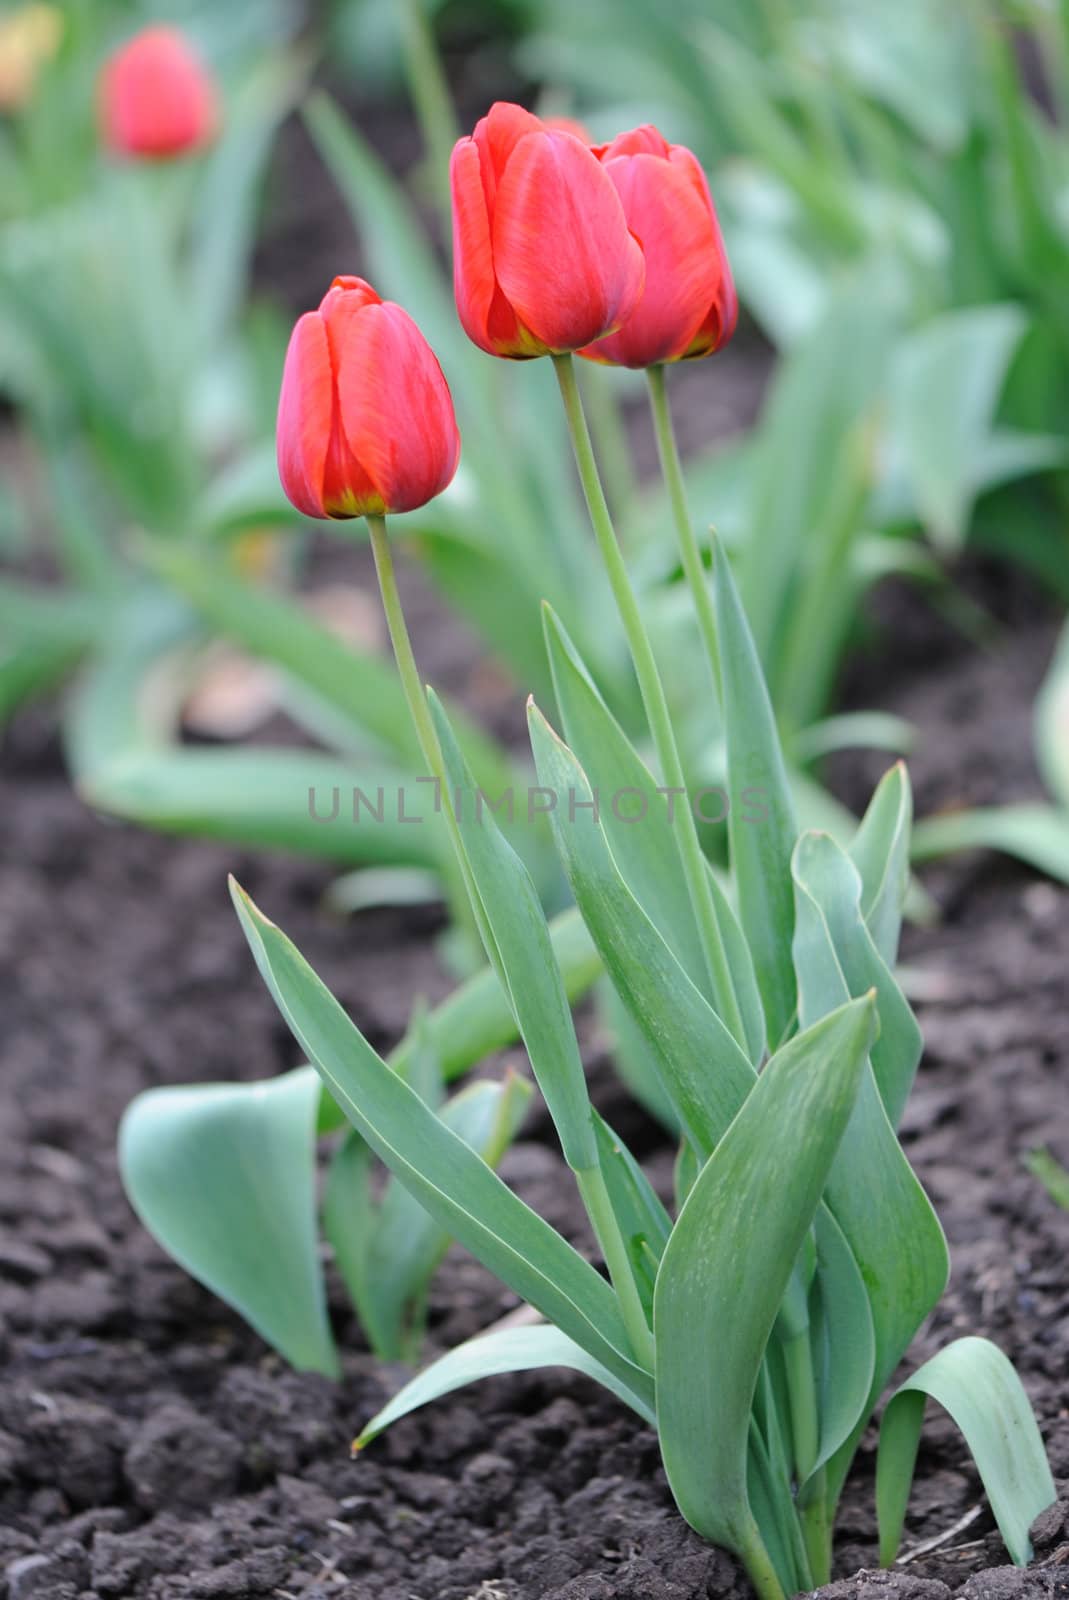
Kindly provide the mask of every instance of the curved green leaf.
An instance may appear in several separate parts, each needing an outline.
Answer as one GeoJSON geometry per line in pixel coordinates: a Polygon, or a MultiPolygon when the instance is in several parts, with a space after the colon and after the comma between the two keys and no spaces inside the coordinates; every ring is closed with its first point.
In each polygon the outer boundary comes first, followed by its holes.
{"type": "Polygon", "coordinates": [[[880,1561],[885,1567],[893,1561],[899,1547],[927,1398],[933,1398],[953,1417],[971,1451],[1008,1552],[1015,1563],[1023,1567],[1032,1558],[1029,1530],[1034,1519],[1056,1499],[1056,1490],[1032,1408],[1017,1373],[1005,1355],[986,1338],[961,1337],[931,1358],[896,1391],[883,1414],[877,1461],[876,1497],[880,1534],[880,1561]]]}
{"type": "Polygon", "coordinates": [[[379,1057],[285,935],[261,913],[233,880],[232,897],[258,967],[286,1022],[354,1127],[433,1217],[505,1283],[579,1343],[646,1404],[652,1404],[652,1377],[633,1362],[616,1295],[606,1281],[548,1224],[521,1201],[457,1135],[447,1128],[379,1057]]]}
{"type": "Polygon", "coordinates": [[[611,1391],[650,1425],[655,1425],[654,1410],[559,1328],[547,1325],[500,1329],[471,1339],[440,1358],[402,1388],[396,1396],[368,1422],[354,1443],[354,1450],[362,1449],[394,1422],[422,1406],[469,1383],[492,1376],[547,1367],[566,1367],[589,1375],[611,1391]]]}
{"type": "Polygon", "coordinates": [[[912,792],[905,763],[899,761],[885,774],[878,785],[850,844],[849,855],[860,876],[862,884],[861,909],[877,950],[889,968],[893,968],[897,955],[903,908],[909,887],[909,856],[912,821],[912,792]]]}
{"type": "Polygon", "coordinates": [[[329,756],[300,749],[168,747],[133,751],[90,771],[78,787],[87,804],[111,814],[169,832],[232,841],[243,846],[281,849],[345,864],[382,864],[438,868],[447,845],[438,819],[428,814],[430,792],[397,772],[347,764],[329,756]],[[356,803],[359,819],[354,821],[354,791],[358,788],[367,799],[356,803]]]}
{"type": "Polygon", "coordinates": [[[315,1072],[308,1066],[264,1082],[155,1088],[140,1094],[126,1110],[119,1131],[119,1166],[127,1196],[145,1227],[183,1268],[236,1310],[296,1368],[338,1375],[338,1363],[327,1318],[317,1234],[315,1136],[321,1085],[315,1072]]]}
{"type": "Polygon", "coordinates": [[[550,943],[546,919],[530,874],[480,801],[480,794],[438,699],[431,691],[428,697],[448,775],[459,837],[492,942],[486,953],[500,969],[539,1086],[556,1129],[566,1161],[576,1171],[588,1171],[599,1165],[592,1109],[570,1009],[550,943]]]}
{"type": "MultiPolygon", "coordinates": [[[[592,793],[600,797],[600,816],[608,844],[627,885],[692,981],[708,998],[708,981],[687,884],[673,832],[673,807],[688,800],[678,796],[669,801],[611,713],[560,620],[548,605],[542,606],[547,649],[566,741],[586,774],[592,793]],[[644,796],[640,824],[627,820],[631,813],[615,799],[624,794],[644,796]]],[[[745,1027],[748,1054],[756,1066],[763,1059],[766,1041],[761,999],[749,950],[733,911],[710,868],[718,924],[745,1027]]]]}
{"type": "Polygon", "coordinates": [[[991,849],[1014,857],[1039,872],[1064,883],[1069,883],[1069,812],[1037,803],[1023,803],[998,807],[979,808],[923,818],[913,829],[911,854],[915,864],[971,849],[991,849]]]}
{"type": "MultiPolygon", "coordinates": [[[[825,1199],[848,1244],[867,1289],[875,1339],[875,1364],[869,1397],[858,1424],[828,1465],[828,1505],[833,1508],[866,1418],[916,1330],[944,1290],[950,1268],[945,1239],[933,1209],[903,1153],[889,1121],[871,1066],[866,1063],[855,1107],[829,1175],[825,1199]]],[[[805,1026],[840,1006],[850,993],[823,911],[802,882],[796,881],[796,917],[793,950],[798,979],[800,1019],[805,1026]]]]}
{"type": "Polygon", "coordinates": [[[666,1248],[657,1279],[654,1310],[658,1427],[666,1472],[680,1511],[698,1532],[738,1553],[749,1543],[752,1520],[747,1488],[747,1458],[754,1394],[763,1355],[789,1281],[853,1107],[875,1027],[875,1001],[868,997],[846,1004],[792,1040],[772,1057],[740,1112],[698,1176],[666,1248]]]}
{"type": "Polygon", "coordinates": [[[620,999],[651,1049],[678,1118],[702,1159],[708,1156],[740,1108],[756,1078],[749,1059],[677,961],[623,879],[594,812],[590,787],[579,763],[532,702],[527,715],[540,783],[558,796],[575,798],[574,815],[559,803],[551,816],[556,844],[576,901],[620,999]]]}
{"type": "Polygon", "coordinates": [[[911,1089],[924,1045],[918,1024],[902,992],[877,949],[861,911],[863,883],[851,860],[828,835],[809,831],[801,836],[793,854],[792,869],[798,890],[807,896],[814,914],[822,916],[828,956],[833,956],[852,996],[876,990],[881,1031],[872,1049],[872,1069],[892,1126],[899,1122],[911,1089]]]}
{"type": "Polygon", "coordinates": [[[732,867],[737,889],[740,920],[752,954],[771,1042],[784,1038],[796,1011],[795,977],[789,956],[794,912],[789,859],[798,833],[794,807],[773,711],[756,647],[723,548],[717,548],[714,561],[713,588],[718,634],[731,802],[728,823],[732,867]]]}
{"type": "Polygon", "coordinates": [[[1063,630],[1053,659],[1036,700],[1034,713],[1036,756],[1048,790],[1059,806],[1069,815],[1069,624],[1063,630]]]}
{"type": "MultiPolygon", "coordinates": [[[[427,1289],[450,1243],[450,1237],[396,1178],[391,1178],[378,1202],[373,1196],[368,1145],[354,1130],[335,1154],[328,1177],[323,1214],[324,1230],[375,1353],[383,1360],[407,1360],[418,1352],[423,1335],[427,1289]]],[[[441,1108],[440,1119],[491,1166],[496,1166],[518,1130],[532,1093],[530,1083],[510,1072],[502,1083],[482,1080],[464,1089],[441,1108]]]]}

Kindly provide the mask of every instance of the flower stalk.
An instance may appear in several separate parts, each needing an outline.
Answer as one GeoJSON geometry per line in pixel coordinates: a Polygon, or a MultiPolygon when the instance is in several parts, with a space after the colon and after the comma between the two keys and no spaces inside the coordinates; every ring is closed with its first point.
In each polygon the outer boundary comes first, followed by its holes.
{"type": "MultiPolygon", "coordinates": [[[[577,464],[592,523],[630,649],[649,726],[666,786],[683,793],[687,792],[684,771],[659,670],[614,527],[595,458],[570,354],[552,356],[577,464]]],[[[728,964],[706,863],[690,806],[679,808],[681,822],[676,837],[716,1009],[736,1039],[745,1046],[745,1028],[728,964]]]]}

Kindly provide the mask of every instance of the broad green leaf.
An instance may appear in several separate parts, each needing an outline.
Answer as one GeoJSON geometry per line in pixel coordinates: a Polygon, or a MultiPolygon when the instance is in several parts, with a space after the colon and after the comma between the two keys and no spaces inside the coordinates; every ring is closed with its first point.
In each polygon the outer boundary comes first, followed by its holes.
{"type": "Polygon", "coordinates": [[[54,592],[5,578],[0,585],[0,725],[27,698],[48,690],[70,670],[95,641],[101,625],[101,611],[82,595],[54,592]]]}
{"type": "Polygon", "coordinates": [[[480,806],[480,795],[436,695],[428,695],[447,771],[459,835],[492,940],[487,954],[500,969],[537,1081],[558,1134],[566,1161],[576,1171],[590,1171],[599,1165],[593,1115],[568,1000],[552,953],[546,921],[531,875],[499,829],[487,808],[480,806]]]}
{"type": "Polygon", "coordinates": [[[169,832],[232,841],[243,846],[282,849],[344,864],[439,867],[446,845],[437,819],[427,814],[431,793],[398,773],[347,765],[335,758],[299,749],[182,747],[134,751],[90,772],[78,786],[87,804],[114,815],[169,832]]]}
{"type": "Polygon", "coordinates": [[[184,653],[197,636],[196,622],[177,598],[155,588],[134,593],[112,612],[112,626],[78,678],[63,712],[64,753],[76,782],[89,781],[97,770],[142,751],[159,750],[175,733],[188,687],[188,664],[184,653]]]}
{"type": "Polygon", "coordinates": [[[907,769],[900,761],[886,773],[880,782],[849,846],[849,855],[861,878],[862,886],[861,909],[876,948],[885,963],[892,969],[897,955],[903,908],[909,886],[909,855],[912,820],[912,795],[907,769]]]}
{"type": "Polygon", "coordinates": [[[233,1307],[296,1368],[338,1375],[338,1364],[327,1316],[317,1237],[315,1135],[321,1084],[312,1068],[301,1068],[274,1079],[250,1084],[209,1084],[151,1089],[138,1096],[126,1110],[119,1130],[119,1163],[126,1194],[145,1227],[184,1269],[233,1307]]]}
{"type": "Polygon", "coordinates": [[[1007,1550],[1015,1564],[1025,1566],[1033,1555],[1028,1532],[1034,1519],[1056,1499],[1056,1490],[1032,1408],[1015,1369],[997,1346],[977,1336],[958,1339],[931,1358],[897,1390],[885,1409],[881,1426],[877,1464],[876,1494],[882,1566],[892,1563],[899,1547],[927,1398],[932,1397],[951,1415],[969,1446],[1007,1550]]]}
{"type": "Polygon", "coordinates": [[[900,343],[890,389],[890,422],[893,448],[901,453],[922,516],[935,542],[947,552],[960,548],[968,526],[978,461],[983,455],[1008,367],[1028,325],[1020,306],[1007,304],[954,309],[932,319],[900,343]]]}
{"type": "MultiPolygon", "coordinates": [[[[836,964],[853,998],[872,990],[876,991],[880,1030],[871,1055],[872,1069],[891,1124],[896,1127],[905,1108],[923,1049],[921,1031],[898,984],[877,949],[861,912],[862,881],[852,862],[827,834],[807,832],[800,837],[792,859],[792,870],[798,894],[808,896],[810,915],[822,919],[825,951],[836,964]]],[[[818,959],[819,941],[814,941],[811,958],[818,959]]]]}
{"type": "MultiPolygon", "coordinates": [[[[875,1365],[869,1398],[856,1428],[828,1465],[828,1505],[833,1508],[866,1418],[916,1330],[944,1290],[949,1269],[946,1245],[938,1220],[895,1137],[870,1065],[866,1063],[856,1104],[828,1179],[825,1199],[848,1244],[868,1292],[875,1342],[875,1365]]],[[[806,1027],[844,1003],[850,992],[820,906],[799,882],[796,886],[796,917],[793,950],[798,979],[799,1021],[806,1027]]]]}
{"type": "Polygon", "coordinates": [[[1036,803],[1022,803],[998,807],[980,808],[926,817],[913,828],[911,854],[915,864],[972,849],[991,849],[1014,857],[1035,870],[1064,883],[1069,883],[1069,811],[1036,803]]]}
{"type": "Polygon", "coordinates": [[[472,1382],[492,1376],[551,1367],[565,1367],[586,1374],[602,1384],[652,1426],[656,1424],[652,1404],[645,1403],[578,1344],[558,1328],[546,1325],[500,1329],[471,1339],[441,1357],[401,1389],[397,1395],[368,1422],[354,1444],[354,1450],[362,1449],[394,1422],[422,1406],[472,1382]]]}
{"type": "MultiPolygon", "coordinates": [[[[593,795],[597,795],[606,840],[628,887],[695,985],[709,998],[707,975],[686,881],[673,831],[674,806],[687,803],[687,797],[666,797],[605,704],[586,667],[555,613],[547,605],[543,610],[547,648],[566,741],[586,774],[593,795]]],[[[734,913],[710,869],[718,923],[744,1023],[750,1059],[757,1065],[765,1051],[764,1019],[752,961],[734,913]]]]}
{"type": "MultiPolygon", "coordinates": [[[[243,580],[226,561],[202,548],[195,550],[173,545],[153,550],[151,564],[216,628],[257,657],[277,665],[346,720],[416,772],[423,764],[397,673],[384,659],[346,644],[293,600],[243,580]]],[[[493,793],[508,787],[510,769],[504,754],[464,714],[449,710],[460,743],[481,784],[493,793]]]]}
{"type": "Polygon", "coordinates": [[[639,1165],[625,1144],[595,1111],[595,1124],[601,1167],[612,1208],[627,1248],[644,1311],[651,1317],[656,1270],[671,1231],[671,1219],[639,1165]]]}
{"type": "Polygon", "coordinates": [[[820,1441],[814,1471],[828,1461],[843,1445],[860,1422],[867,1420],[866,1410],[875,1368],[875,1337],[865,1284],[845,1237],[828,1208],[822,1205],[817,1211],[814,1226],[818,1267],[810,1290],[810,1332],[820,1419],[820,1441]]]}
{"type": "Polygon", "coordinates": [[[864,275],[826,300],[823,316],[778,370],[760,421],[755,449],[755,488],[746,540],[740,555],[740,587],[759,655],[774,683],[776,646],[783,637],[795,577],[805,566],[814,530],[824,527],[843,471],[849,472],[856,457],[858,422],[870,412],[883,387],[894,325],[881,284],[864,275]]]}
{"type": "MultiPolygon", "coordinates": [[[[451,1239],[396,1178],[391,1178],[379,1203],[372,1198],[368,1145],[354,1130],[336,1154],[331,1166],[324,1203],[324,1229],[375,1353],[383,1360],[404,1360],[416,1357],[423,1335],[427,1290],[451,1239]]],[[[461,1091],[440,1110],[441,1120],[491,1166],[496,1166],[515,1135],[530,1099],[531,1085],[511,1073],[502,1084],[483,1080],[461,1091]]]]}
{"type": "Polygon", "coordinates": [[[610,979],[606,977],[597,987],[595,993],[599,1022],[608,1039],[615,1073],[641,1106],[675,1137],[679,1132],[679,1121],[671,1098],[665,1091],[656,1054],[652,1051],[643,1031],[634,1020],[610,979]]]}
{"type": "Polygon", "coordinates": [[[683,970],[624,882],[591,804],[591,789],[576,759],[532,703],[528,718],[539,781],[554,794],[576,797],[574,820],[557,808],[551,816],[556,844],[575,899],[614,987],[657,1061],[664,1089],[701,1160],[708,1156],[742,1105],[755,1080],[754,1068],[737,1042],[683,970]]]}
{"type": "Polygon", "coordinates": [[[601,1362],[646,1405],[652,1404],[653,1388],[651,1376],[634,1364],[616,1296],[607,1282],[557,1232],[513,1194],[484,1161],[438,1119],[374,1051],[285,935],[262,915],[237,884],[231,884],[235,906],[262,975],[290,1029],[354,1127],[441,1226],[509,1286],[601,1362]]]}
{"type": "Polygon", "coordinates": [[[698,1176],[666,1247],[657,1279],[654,1316],[658,1424],[665,1469],[679,1508],[697,1532],[739,1553],[752,1541],[752,1520],[747,1487],[747,1461],[751,1414],[763,1353],[854,1103],[876,1023],[873,998],[849,1002],[793,1039],[772,1057],[741,1111],[698,1176]]]}
{"type": "MultiPolygon", "coordinates": [[[[424,1025],[440,1059],[443,1076],[449,1081],[495,1050],[512,1043],[518,1034],[515,1019],[507,998],[493,969],[488,967],[467,980],[428,1014],[424,1025]]],[[[586,992],[602,971],[601,961],[579,913],[573,907],[552,919],[549,925],[550,942],[569,1002],[576,1002],[586,992]]]]}
{"type": "Polygon", "coordinates": [[[1036,700],[1034,714],[1035,724],[1034,733],[1037,760],[1048,790],[1060,808],[1069,816],[1069,625],[1063,630],[1053,659],[1036,700]]]}
{"type": "Polygon", "coordinates": [[[789,862],[797,833],[794,807],[773,711],[755,645],[733,580],[725,551],[717,549],[713,579],[721,668],[731,804],[728,821],[732,867],[737,888],[740,920],[752,954],[770,1040],[773,1044],[785,1036],[795,1011],[795,983],[790,957],[793,905],[789,862]]]}

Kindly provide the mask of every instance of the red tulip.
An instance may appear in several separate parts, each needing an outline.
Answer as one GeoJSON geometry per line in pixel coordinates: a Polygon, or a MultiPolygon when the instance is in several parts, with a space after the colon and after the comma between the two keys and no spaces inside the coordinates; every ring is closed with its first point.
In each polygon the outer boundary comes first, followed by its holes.
{"type": "Polygon", "coordinates": [[[472,341],[490,354],[519,358],[575,350],[617,329],[633,311],[643,287],[642,249],[628,229],[620,200],[608,174],[588,147],[571,133],[550,127],[517,105],[496,103],[470,136],[457,142],[451,164],[454,229],[454,270],[456,301],[461,322],[472,341]]]}
{"type": "Polygon", "coordinates": [[[302,315],[294,328],[286,355],[277,421],[277,449],[280,480],[289,500],[309,517],[336,518],[409,511],[423,505],[447,487],[456,472],[461,448],[451,396],[440,366],[418,327],[401,306],[383,301],[362,278],[337,276],[317,310],[302,315]]]}
{"type": "Polygon", "coordinates": [[[149,158],[170,158],[204,145],[214,136],[218,126],[218,99],[214,81],[179,31],[163,26],[146,28],[123,45],[109,60],[101,77],[100,112],[104,141],[113,151],[126,156],[149,158]]]}
{"type": "Polygon", "coordinates": [[[669,145],[655,128],[647,124],[593,150],[620,197],[628,226],[642,242],[646,264],[645,287],[635,310],[619,331],[579,352],[588,359],[635,368],[710,355],[730,338],[737,320],[737,298],[711,195],[703,172],[695,156],[685,146],[669,145]]]}

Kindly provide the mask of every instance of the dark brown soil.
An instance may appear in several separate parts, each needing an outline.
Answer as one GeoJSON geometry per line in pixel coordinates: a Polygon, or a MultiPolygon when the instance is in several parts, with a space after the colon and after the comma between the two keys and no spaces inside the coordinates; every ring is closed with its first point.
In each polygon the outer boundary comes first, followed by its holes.
{"type": "MultiPolygon", "coordinates": [[[[344,926],[320,910],[327,870],[152,837],[89,817],[69,792],[47,718],[23,721],[7,740],[0,853],[0,961],[5,975],[0,1120],[0,1563],[11,1600],[273,1596],[352,1600],[697,1600],[746,1592],[732,1560],[687,1531],[670,1503],[653,1434],[586,1380],[557,1374],[491,1380],[405,1421],[351,1464],[348,1439],[400,1378],[371,1361],[337,1288],[331,1296],[345,1363],[342,1384],[292,1374],[228,1311],[163,1257],[132,1218],[117,1182],[115,1124],[129,1097],[147,1084],[270,1075],[294,1063],[294,1048],[257,976],[225,897],[224,874],[230,867],[294,937],[374,1041],[388,1045],[404,1025],[415,993],[436,997],[448,986],[431,953],[435,914],[368,913],[344,926]]],[[[928,1049],[903,1135],[951,1238],[954,1283],[911,1355],[915,1361],[966,1330],[994,1336],[1017,1363],[1035,1403],[1057,1478],[1069,1480],[1069,1221],[1021,1166],[1022,1152],[1042,1141],[1069,1158],[1065,1011],[1069,894],[1012,866],[978,858],[941,869],[929,881],[946,911],[942,925],[907,937],[928,1049]]],[[[1054,638],[1049,625],[1019,629],[986,657],[957,647],[911,603],[894,629],[929,636],[902,684],[882,702],[915,718],[925,737],[912,767],[925,805],[1032,793],[1027,711],[1054,638]]],[[[1069,1503],[1044,1520],[1031,1573],[1010,1570],[986,1508],[944,1548],[886,1576],[850,1577],[875,1563],[871,1440],[867,1440],[845,1500],[839,1529],[837,1600],[945,1600],[1069,1594],[1069,1503]]],[[[936,1417],[926,1429],[906,1548],[949,1529],[982,1498],[961,1439],[936,1417]]],[[[515,1303],[478,1265],[455,1250],[433,1291],[432,1348],[442,1348],[495,1320],[515,1303]]],[[[584,1228],[544,1118],[534,1117],[504,1170],[522,1194],[577,1240],[584,1228]]],[[[596,1098],[664,1174],[669,1154],[617,1091],[593,1041],[590,1061],[596,1098]]],[[[857,763],[839,775],[848,790],[863,781],[857,763]]]]}

